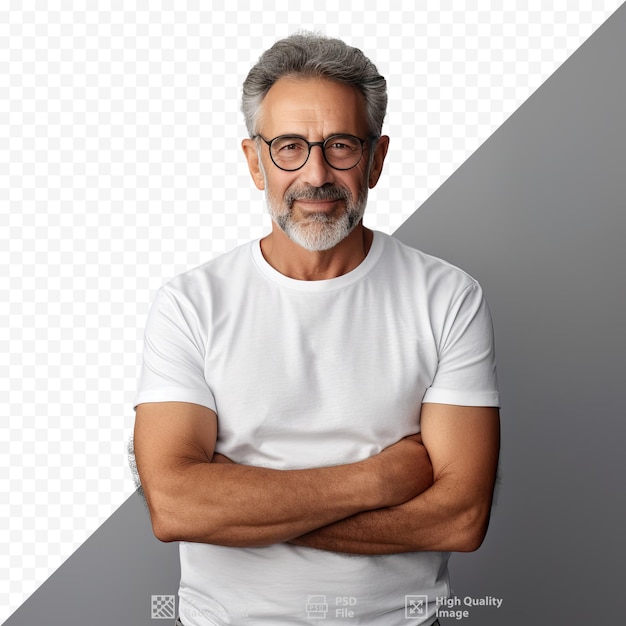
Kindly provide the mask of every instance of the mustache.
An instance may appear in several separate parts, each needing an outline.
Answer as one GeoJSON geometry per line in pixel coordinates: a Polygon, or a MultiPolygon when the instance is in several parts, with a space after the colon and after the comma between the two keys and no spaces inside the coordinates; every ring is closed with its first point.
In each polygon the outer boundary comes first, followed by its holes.
{"type": "Polygon", "coordinates": [[[307,186],[299,188],[290,188],[285,192],[284,201],[287,206],[291,207],[294,201],[299,200],[327,201],[332,200],[344,200],[348,202],[352,202],[352,194],[349,189],[328,185],[329,186],[319,187],[307,186]]]}

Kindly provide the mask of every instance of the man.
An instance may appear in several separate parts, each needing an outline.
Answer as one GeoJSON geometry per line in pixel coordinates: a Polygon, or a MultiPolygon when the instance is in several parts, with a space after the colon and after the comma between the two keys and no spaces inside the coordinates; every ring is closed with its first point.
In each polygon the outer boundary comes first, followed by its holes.
{"type": "Polygon", "coordinates": [[[447,552],[475,550],[483,540],[489,517],[499,446],[498,400],[490,318],[478,284],[461,270],[364,227],[362,222],[368,191],[378,183],[390,140],[381,134],[387,99],[385,81],[363,53],[338,41],[303,33],[278,42],[263,55],[244,83],[242,107],[250,135],[242,144],[253,181],[264,192],[272,221],[271,233],[174,279],[159,291],[147,324],[143,369],[136,409],[135,448],[137,463],[156,535],[162,541],[181,541],[180,622],[183,626],[339,623],[352,619],[364,625],[436,624],[436,598],[448,595],[447,552]]]}

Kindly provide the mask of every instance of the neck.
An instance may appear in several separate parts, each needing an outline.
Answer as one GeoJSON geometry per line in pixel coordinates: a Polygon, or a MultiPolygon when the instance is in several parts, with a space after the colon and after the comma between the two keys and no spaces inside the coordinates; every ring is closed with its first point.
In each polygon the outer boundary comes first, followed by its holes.
{"type": "Polygon", "coordinates": [[[361,221],[349,235],[336,246],[328,250],[312,252],[295,243],[274,223],[272,231],[269,235],[261,240],[261,250],[266,261],[275,269],[284,275],[297,280],[322,280],[335,278],[353,270],[365,259],[373,241],[373,232],[363,226],[361,221]]]}

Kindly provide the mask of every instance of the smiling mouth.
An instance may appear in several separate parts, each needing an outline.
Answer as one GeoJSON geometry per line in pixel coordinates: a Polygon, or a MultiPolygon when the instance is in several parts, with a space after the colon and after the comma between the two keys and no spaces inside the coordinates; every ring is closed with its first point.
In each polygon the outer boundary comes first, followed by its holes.
{"type": "Polygon", "coordinates": [[[329,212],[330,209],[334,209],[340,201],[339,199],[325,200],[303,199],[296,199],[293,204],[297,203],[305,210],[311,212],[320,212],[324,213],[329,212]]]}
{"type": "Polygon", "coordinates": [[[335,204],[339,201],[337,200],[297,200],[295,201],[301,204],[315,206],[317,205],[322,206],[326,206],[330,205],[335,204]]]}

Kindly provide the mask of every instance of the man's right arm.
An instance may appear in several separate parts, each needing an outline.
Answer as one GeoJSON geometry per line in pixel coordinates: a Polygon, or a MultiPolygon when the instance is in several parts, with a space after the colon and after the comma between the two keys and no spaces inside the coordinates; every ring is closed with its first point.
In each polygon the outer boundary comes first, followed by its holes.
{"type": "Polygon", "coordinates": [[[369,459],[345,465],[303,470],[276,470],[229,463],[211,463],[217,438],[217,415],[208,408],[185,402],[142,403],[137,407],[134,440],[136,462],[151,517],[154,533],[161,541],[188,541],[230,546],[261,546],[284,542],[364,511],[398,505],[411,499],[428,487],[430,478],[421,470],[429,465],[423,445],[409,439],[403,440],[369,459]]]}

